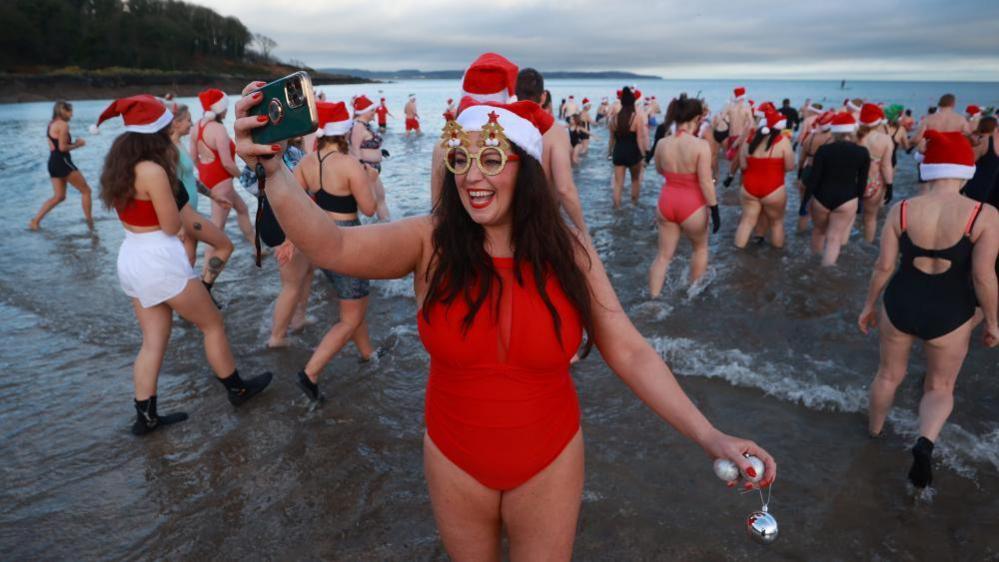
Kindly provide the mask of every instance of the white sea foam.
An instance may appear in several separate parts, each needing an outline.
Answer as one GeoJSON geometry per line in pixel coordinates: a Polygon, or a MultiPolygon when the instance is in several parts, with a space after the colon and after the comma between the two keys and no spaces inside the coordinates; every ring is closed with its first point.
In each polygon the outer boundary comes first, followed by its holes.
{"type": "Polygon", "coordinates": [[[412,275],[404,278],[374,281],[372,284],[378,291],[381,296],[388,297],[404,297],[415,298],[412,275]]]}
{"type": "MultiPolygon", "coordinates": [[[[758,359],[739,349],[719,349],[706,346],[686,338],[653,337],[648,340],[655,350],[668,361],[678,374],[724,380],[735,386],[761,389],[768,395],[815,410],[851,413],[866,413],[868,404],[868,389],[864,387],[841,387],[820,382],[819,375],[824,379],[847,380],[846,373],[836,373],[841,368],[831,361],[817,360],[807,356],[795,356],[796,365],[784,364],[758,359]],[[802,360],[807,365],[803,369],[800,365],[802,360]]],[[[976,475],[975,464],[987,464],[999,471],[999,424],[982,435],[977,435],[954,423],[946,423],[935,449],[935,457],[960,475],[973,479],[976,475]]],[[[917,412],[900,408],[896,405],[889,416],[888,423],[893,431],[905,437],[907,441],[913,441],[919,436],[917,412]]]]}

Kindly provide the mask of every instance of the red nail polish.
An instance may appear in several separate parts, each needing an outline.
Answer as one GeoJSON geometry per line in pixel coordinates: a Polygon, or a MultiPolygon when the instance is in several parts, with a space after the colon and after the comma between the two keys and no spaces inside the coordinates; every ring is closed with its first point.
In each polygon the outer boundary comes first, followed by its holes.
{"type": "Polygon", "coordinates": [[[268,121],[268,116],[264,115],[259,115],[261,116],[257,116],[257,122],[263,123],[268,121]]]}
{"type": "Polygon", "coordinates": [[[753,486],[753,484],[751,483],[747,483],[744,485],[744,489],[749,490],[751,490],[753,486]]]}
{"type": "Polygon", "coordinates": [[[276,152],[280,150],[281,148],[281,146],[276,144],[271,146],[272,151],[276,152]]]}
{"type": "Polygon", "coordinates": [[[751,478],[756,478],[757,476],[755,469],[752,467],[750,467],[746,469],[746,471],[747,475],[751,478]]]}
{"type": "Polygon", "coordinates": [[[729,482],[726,484],[728,488],[732,488],[735,487],[736,483],[734,482],[729,482]]]}
{"type": "Polygon", "coordinates": [[[257,92],[253,94],[253,98],[255,99],[259,99],[262,97],[262,93],[261,92],[257,92]]]}

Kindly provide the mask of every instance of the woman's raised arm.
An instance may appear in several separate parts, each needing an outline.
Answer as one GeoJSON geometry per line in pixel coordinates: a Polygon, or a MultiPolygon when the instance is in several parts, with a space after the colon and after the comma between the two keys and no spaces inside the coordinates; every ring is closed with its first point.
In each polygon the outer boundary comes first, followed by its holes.
{"type": "Polygon", "coordinates": [[[253,83],[244,90],[244,97],[236,104],[236,119],[235,128],[238,154],[251,166],[261,163],[267,176],[264,190],[277,219],[288,238],[317,266],[354,277],[371,279],[403,277],[416,269],[421,262],[425,240],[430,236],[431,224],[429,217],[417,217],[389,223],[342,229],[310,199],[280,158],[283,145],[259,145],[254,143],[250,135],[252,130],[264,124],[257,116],[248,116],[247,110],[261,100],[260,94],[245,95],[249,91],[260,87],[261,83],[253,83]]]}

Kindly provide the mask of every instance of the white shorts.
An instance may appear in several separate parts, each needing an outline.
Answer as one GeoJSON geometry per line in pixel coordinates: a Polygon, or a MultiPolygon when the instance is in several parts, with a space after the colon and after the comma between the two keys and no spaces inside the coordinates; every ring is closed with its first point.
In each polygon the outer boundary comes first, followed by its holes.
{"type": "Polygon", "coordinates": [[[198,278],[188,260],[183,244],[176,236],[168,235],[161,231],[156,231],[145,233],[135,233],[125,230],[126,236],[119,250],[117,265],[118,276],[122,289],[126,295],[137,299],[145,309],[164,302],[180,294],[185,288],[190,280],[198,278]]]}

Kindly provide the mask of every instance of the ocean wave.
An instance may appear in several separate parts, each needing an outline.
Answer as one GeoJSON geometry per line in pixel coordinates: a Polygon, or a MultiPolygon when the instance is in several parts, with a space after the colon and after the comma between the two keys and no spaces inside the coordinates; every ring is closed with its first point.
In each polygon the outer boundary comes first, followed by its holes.
{"type": "MultiPolygon", "coordinates": [[[[864,386],[841,387],[821,382],[818,378],[843,380],[848,378],[841,367],[830,361],[820,361],[807,356],[795,356],[795,365],[778,363],[759,359],[739,349],[718,349],[684,338],[653,337],[648,340],[655,350],[681,375],[724,380],[734,386],[758,389],[775,398],[804,406],[810,410],[866,414],[868,405],[868,388],[864,386]]],[[[974,480],[977,474],[976,466],[989,465],[995,470],[999,470],[999,424],[979,436],[955,423],[948,422],[942,431],[935,450],[937,459],[961,476],[974,480]]],[[[888,417],[890,429],[912,442],[919,436],[918,413],[895,405],[888,417]]]]}

